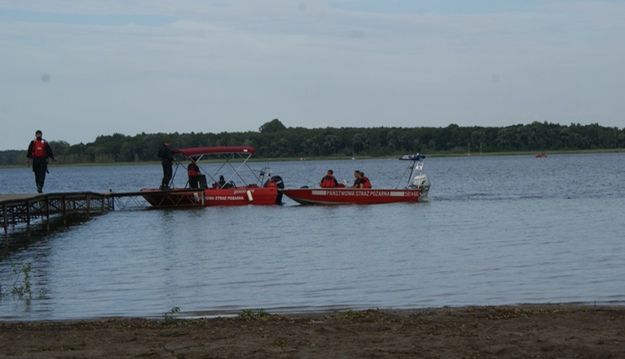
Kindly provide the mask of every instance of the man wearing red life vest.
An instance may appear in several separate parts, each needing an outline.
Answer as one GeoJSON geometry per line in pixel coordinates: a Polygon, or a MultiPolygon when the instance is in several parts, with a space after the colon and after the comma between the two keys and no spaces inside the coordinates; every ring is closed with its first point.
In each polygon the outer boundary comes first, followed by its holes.
{"type": "Polygon", "coordinates": [[[201,174],[199,166],[196,163],[194,159],[192,159],[190,164],[187,167],[189,186],[191,188],[192,188],[196,189],[200,187],[200,178],[201,174]]]}
{"type": "Polygon", "coordinates": [[[28,148],[27,154],[29,165],[32,160],[32,167],[35,174],[35,179],[38,193],[42,193],[46,176],[48,163],[48,158],[55,159],[51,148],[47,141],[42,138],[42,131],[38,130],[35,133],[36,137],[35,140],[31,141],[28,148]]]}
{"type": "Polygon", "coordinates": [[[334,176],[333,173],[333,169],[332,171],[331,169],[327,171],[327,173],[322,179],[320,183],[320,187],[325,188],[331,188],[338,187],[338,182],[334,176]]]}

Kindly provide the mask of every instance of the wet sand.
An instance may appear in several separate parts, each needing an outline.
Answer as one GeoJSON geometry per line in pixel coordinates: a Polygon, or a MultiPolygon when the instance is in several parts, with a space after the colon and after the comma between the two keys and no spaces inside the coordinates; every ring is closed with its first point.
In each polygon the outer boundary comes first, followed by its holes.
{"type": "Polygon", "coordinates": [[[388,311],[375,310],[293,315],[270,315],[263,312],[245,311],[240,317],[192,320],[170,318],[162,320],[122,319],[50,322],[0,323],[0,357],[5,358],[290,358],[602,358],[625,358],[625,307],[602,307],[571,305],[524,305],[518,306],[445,308],[420,310],[388,311]]]}

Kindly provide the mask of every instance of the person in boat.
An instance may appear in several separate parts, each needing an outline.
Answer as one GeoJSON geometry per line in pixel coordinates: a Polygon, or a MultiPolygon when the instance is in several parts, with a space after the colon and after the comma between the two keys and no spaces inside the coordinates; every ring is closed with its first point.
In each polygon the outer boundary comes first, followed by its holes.
{"type": "Polygon", "coordinates": [[[169,184],[171,180],[173,171],[173,165],[174,155],[177,151],[171,148],[171,141],[167,137],[158,152],[158,156],[161,161],[162,166],[163,170],[163,176],[160,188],[162,190],[166,190],[170,189],[169,184]]]}
{"type": "Polygon", "coordinates": [[[49,158],[54,160],[53,152],[49,144],[42,137],[42,131],[38,130],[35,133],[35,139],[30,142],[27,152],[28,164],[32,163],[32,167],[35,177],[37,192],[42,194],[46,175],[49,158]]]}
{"type": "Polygon", "coordinates": [[[225,179],[223,175],[220,175],[218,181],[214,182],[212,186],[214,188],[224,188],[226,184],[226,183],[225,179]]]}
{"type": "Polygon", "coordinates": [[[355,180],[353,185],[352,188],[372,188],[372,185],[370,180],[365,176],[364,172],[357,170],[354,173],[355,180]]]}
{"type": "Polygon", "coordinates": [[[369,189],[372,188],[372,184],[368,177],[365,176],[364,172],[360,171],[361,183],[361,188],[369,189]]]}
{"type": "Polygon", "coordinates": [[[200,188],[200,179],[202,175],[201,174],[200,169],[196,162],[194,158],[191,158],[191,161],[187,167],[187,168],[189,187],[195,189],[200,188]]]}
{"type": "Polygon", "coordinates": [[[218,181],[213,183],[212,187],[218,189],[227,189],[236,187],[235,183],[233,181],[227,182],[226,181],[223,175],[220,175],[218,181]]]}
{"type": "Polygon", "coordinates": [[[339,184],[333,174],[333,170],[329,169],[326,174],[321,180],[320,183],[320,187],[325,188],[333,188],[338,187],[339,184]]]}
{"type": "Polygon", "coordinates": [[[361,181],[360,176],[360,172],[359,170],[355,170],[354,173],[354,178],[355,178],[354,182],[352,186],[352,188],[360,188],[361,181]]]}

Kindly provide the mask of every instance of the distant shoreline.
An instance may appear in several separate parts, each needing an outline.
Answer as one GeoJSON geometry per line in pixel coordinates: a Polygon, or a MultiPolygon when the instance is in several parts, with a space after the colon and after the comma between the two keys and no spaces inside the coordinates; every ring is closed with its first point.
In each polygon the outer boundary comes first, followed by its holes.
{"type": "MultiPolygon", "coordinates": [[[[467,153],[449,152],[440,152],[426,153],[426,157],[437,158],[487,157],[500,156],[534,156],[536,153],[543,152],[548,155],[573,154],[594,154],[625,153],[625,148],[620,148],[616,149],[571,150],[537,151],[520,151],[498,152],[486,152],[482,153],[476,152],[467,153]]],[[[93,162],[67,163],[51,162],[51,166],[58,167],[85,167],[128,166],[143,166],[160,164],[160,161],[138,161],[136,162],[93,162]]],[[[327,161],[350,160],[351,156],[340,155],[340,156],[295,157],[260,158],[256,157],[249,160],[249,162],[277,162],[300,161],[327,161]]],[[[355,159],[395,159],[400,158],[401,154],[396,155],[374,156],[356,156],[355,159]]],[[[15,168],[28,167],[25,160],[23,165],[0,165],[0,168],[15,168]]],[[[204,160],[205,163],[219,163],[222,161],[215,159],[204,160]]]]}

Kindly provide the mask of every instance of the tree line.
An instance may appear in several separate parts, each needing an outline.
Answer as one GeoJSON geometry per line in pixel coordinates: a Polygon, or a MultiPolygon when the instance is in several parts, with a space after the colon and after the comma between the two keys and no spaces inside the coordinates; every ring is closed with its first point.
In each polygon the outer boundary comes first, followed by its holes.
{"type": "MultiPolygon", "coordinates": [[[[71,145],[64,141],[50,141],[58,163],[92,163],[150,161],[158,160],[157,151],[165,138],[169,138],[174,147],[249,145],[256,147],[256,157],[265,158],[333,156],[386,156],[407,153],[486,153],[493,152],[615,149],[625,148],[625,128],[605,127],[598,124],[581,125],[577,124],[563,125],[545,122],[536,122],[503,127],[481,127],[477,126],[463,127],[453,124],[446,127],[419,127],[413,128],[391,127],[359,128],[354,127],[332,128],[318,128],[286,127],[277,118],[262,125],[258,131],[211,133],[194,132],[188,133],[142,133],[132,136],[120,134],[100,135],[92,142],[71,145]]],[[[26,150],[0,150],[0,165],[23,164],[26,157],[26,150]]]]}

